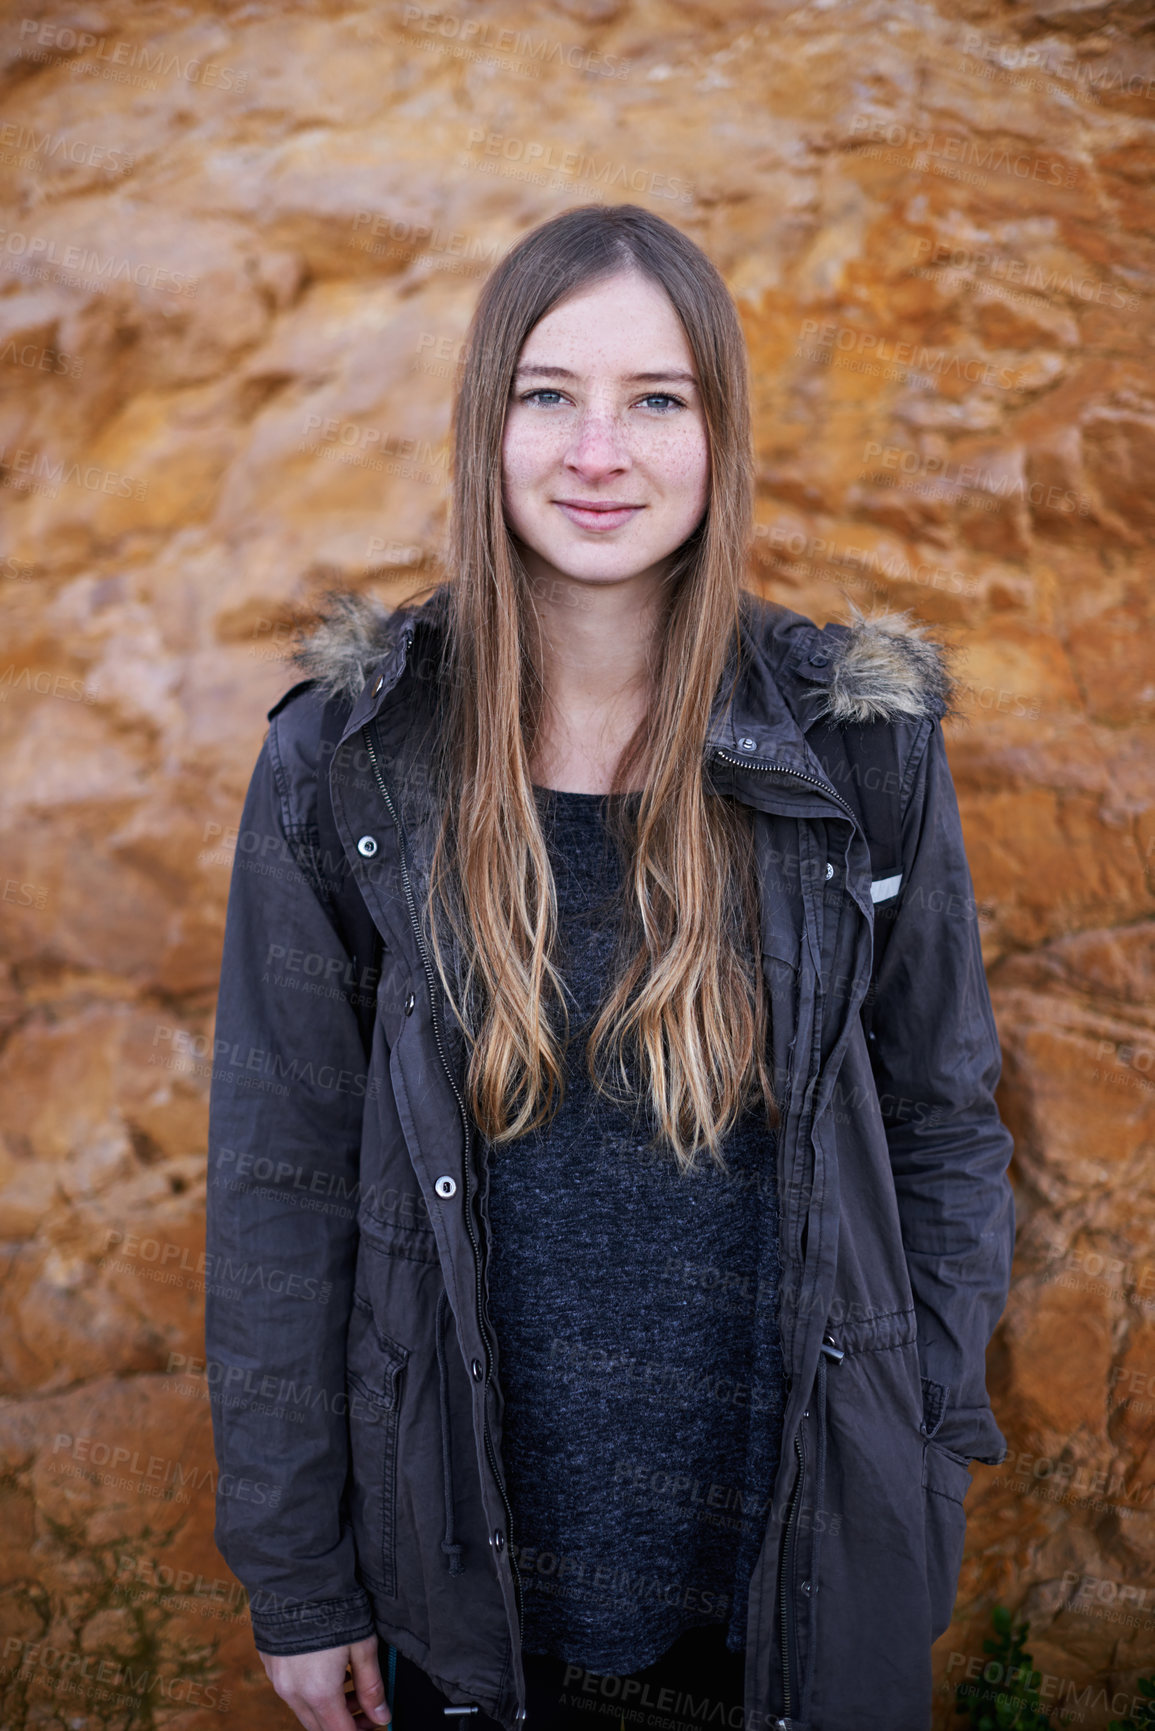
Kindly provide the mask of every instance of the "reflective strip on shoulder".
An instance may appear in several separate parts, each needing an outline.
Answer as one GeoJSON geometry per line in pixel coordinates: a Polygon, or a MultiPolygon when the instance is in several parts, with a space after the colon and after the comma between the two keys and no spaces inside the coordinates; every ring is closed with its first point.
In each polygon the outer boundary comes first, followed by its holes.
{"type": "Polygon", "coordinates": [[[876,903],[890,899],[896,896],[902,882],[902,873],[882,879],[871,881],[871,894],[872,902],[876,903]]]}

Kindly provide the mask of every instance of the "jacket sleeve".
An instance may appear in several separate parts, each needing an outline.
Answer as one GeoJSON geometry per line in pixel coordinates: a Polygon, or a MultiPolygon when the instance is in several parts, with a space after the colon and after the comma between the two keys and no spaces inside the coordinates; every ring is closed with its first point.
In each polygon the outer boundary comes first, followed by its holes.
{"type": "Polygon", "coordinates": [[[344,1342],[352,1303],[361,1123],[369,1078],[357,1018],[349,999],[349,960],[312,874],[315,848],[316,741],[306,721],[317,700],[309,697],[274,717],[251,778],[238,837],[228,902],[215,1030],[210,1098],[207,1211],[206,1359],[218,1469],[215,1537],[221,1553],[247,1590],[256,1647],[271,1655],[308,1652],[361,1639],[375,1631],[368,1596],[359,1582],[344,1500],[348,1457],[344,1342]]]}
{"type": "Polygon", "coordinates": [[[925,746],[914,754],[908,775],[913,784],[903,819],[901,901],[876,981],[871,1056],[890,1153],[907,1264],[915,1303],[927,1431],[941,1444],[963,1456],[997,1465],[1007,1446],[990,1409],[985,1373],[985,1349],[1006,1304],[1014,1242],[1014,1202],[1006,1171],[1014,1143],[994,1104],[1002,1056],[982,960],[977,910],[941,723],[925,723],[925,746]]]}

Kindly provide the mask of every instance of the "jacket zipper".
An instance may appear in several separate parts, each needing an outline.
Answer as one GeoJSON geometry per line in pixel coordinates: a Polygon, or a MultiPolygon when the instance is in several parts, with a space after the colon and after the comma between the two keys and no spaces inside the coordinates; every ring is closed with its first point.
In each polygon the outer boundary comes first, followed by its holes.
{"type": "MultiPolygon", "coordinates": [[[[398,835],[402,876],[407,904],[427,980],[435,1042],[461,1115],[465,1142],[463,1207],[474,1259],[476,1282],[477,1316],[486,1357],[485,1389],[489,1388],[493,1372],[493,1362],[488,1329],[483,1314],[483,1295],[480,1249],[473,1226],[470,1181],[472,1145],[472,1124],[444,1047],[437,1005],[436,977],[419,922],[409,869],[407,843],[397,810],[383,775],[368,723],[361,730],[379,790],[398,835]]],[[[512,1512],[494,1448],[487,1412],[483,1411],[483,1436],[488,1460],[500,1493],[506,1516],[506,1540],[514,1583],[519,1639],[523,1637],[524,1612],[521,1577],[514,1555],[512,1537],[512,1512]]]]}
{"type": "MultiPolygon", "coordinates": [[[[795,1433],[794,1448],[798,1466],[798,1473],[787,1513],[779,1571],[779,1598],[783,1677],[783,1724],[789,1725],[793,1711],[794,1681],[798,1675],[798,1664],[795,1607],[788,1580],[794,1558],[795,1525],[805,1478],[805,1457],[800,1433],[795,1433]]],[[[812,784],[843,808],[856,829],[860,827],[854,813],[846,801],[822,780],[780,764],[737,758],[715,746],[713,755],[739,768],[779,774],[812,784]]]]}
{"type": "Polygon", "coordinates": [[[794,1557],[794,1529],[803,1487],[805,1471],[805,1459],[800,1434],[795,1433],[794,1448],[798,1466],[798,1472],[791,1496],[783,1538],[783,1545],[779,1570],[779,1597],[783,1675],[783,1714],[785,1722],[789,1723],[793,1710],[793,1681],[797,1676],[798,1668],[794,1605],[792,1596],[788,1589],[788,1577],[794,1557]]]}
{"type": "Polygon", "coordinates": [[[850,818],[856,829],[860,827],[859,822],[850,806],[824,781],[780,764],[759,760],[751,760],[734,757],[719,747],[714,747],[711,754],[739,768],[776,773],[813,784],[819,788],[830,798],[840,805],[850,818]]]}

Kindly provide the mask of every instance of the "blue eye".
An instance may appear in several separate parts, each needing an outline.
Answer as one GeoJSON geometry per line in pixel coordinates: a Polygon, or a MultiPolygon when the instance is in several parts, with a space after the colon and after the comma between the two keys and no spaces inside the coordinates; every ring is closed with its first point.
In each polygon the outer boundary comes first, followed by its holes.
{"type": "MultiPolygon", "coordinates": [[[[686,408],[686,402],[672,393],[655,392],[648,394],[640,400],[641,405],[649,408],[660,414],[667,414],[686,408]]],[[[541,406],[551,407],[568,400],[563,392],[555,388],[547,387],[536,387],[520,394],[517,400],[523,403],[535,403],[541,406]]]]}

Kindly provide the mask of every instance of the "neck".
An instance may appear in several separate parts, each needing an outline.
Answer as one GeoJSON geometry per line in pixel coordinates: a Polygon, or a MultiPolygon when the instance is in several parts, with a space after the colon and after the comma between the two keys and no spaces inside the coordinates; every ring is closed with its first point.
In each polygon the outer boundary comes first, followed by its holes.
{"type": "Polygon", "coordinates": [[[531,593],[538,630],[538,648],[544,688],[542,719],[531,771],[537,784],[575,792],[601,793],[608,791],[622,751],[633,735],[648,707],[651,678],[649,655],[656,620],[661,578],[650,573],[618,582],[585,582],[550,572],[548,576],[531,573],[531,593]]]}

